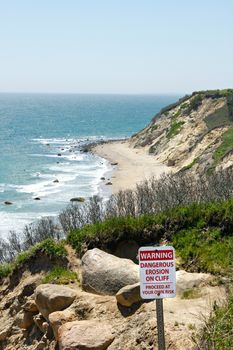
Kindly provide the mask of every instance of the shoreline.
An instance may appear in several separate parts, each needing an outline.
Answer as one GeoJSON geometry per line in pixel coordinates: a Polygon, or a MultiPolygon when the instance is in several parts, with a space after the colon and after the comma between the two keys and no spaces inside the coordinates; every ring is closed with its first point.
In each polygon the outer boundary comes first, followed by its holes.
{"type": "MultiPolygon", "coordinates": [[[[138,149],[131,147],[128,139],[124,140],[114,140],[91,146],[91,152],[96,155],[102,158],[107,159],[113,168],[112,171],[112,175],[110,178],[112,192],[113,194],[121,190],[134,189],[137,184],[153,176],[159,178],[163,174],[172,171],[169,167],[155,160],[153,156],[148,154],[145,149],[138,149]]],[[[106,186],[106,179],[105,184],[106,186]]]]}

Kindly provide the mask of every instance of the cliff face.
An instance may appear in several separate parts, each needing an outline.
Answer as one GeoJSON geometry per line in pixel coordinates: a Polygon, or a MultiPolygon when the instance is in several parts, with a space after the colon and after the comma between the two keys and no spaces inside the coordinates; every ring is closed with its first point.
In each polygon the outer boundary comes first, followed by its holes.
{"type": "Polygon", "coordinates": [[[132,137],[130,141],[131,145],[136,148],[143,147],[160,162],[172,167],[177,171],[187,171],[210,172],[221,167],[225,167],[232,166],[233,162],[233,89],[226,90],[206,91],[195,92],[190,96],[186,96],[178,101],[178,102],[163,109],[155,116],[147,127],[132,137]]]}

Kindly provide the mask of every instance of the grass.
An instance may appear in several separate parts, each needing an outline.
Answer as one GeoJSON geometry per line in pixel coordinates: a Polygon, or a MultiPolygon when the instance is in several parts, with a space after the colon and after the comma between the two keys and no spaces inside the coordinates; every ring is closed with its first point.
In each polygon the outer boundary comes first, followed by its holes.
{"type": "Polygon", "coordinates": [[[172,117],[173,120],[179,117],[181,113],[179,109],[172,117]]]}
{"type": "Polygon", "coordinates": [[[217,127],[220,127],[228,124],[232,122],[232,120],[230,116],[229,111],[227,104],[225,104],[225,105],[217,110],[213,113],[207,116],[204,120],[209,130],[211,130],[217,127]]]}
{"type": "Polygon", "coordinates": [[[62,267],[57,266],[52,269],[52,270],[48,272],[44,278],[43,277],[42,283],[62,284],[66,284],[73,283],[77,281],[78,281],[78,276],[76,273],[66,269],[62,267]]]}
{"type": "Polygon", "coordinates": [[[201,339],[196,340],[196,343],[198,343],[198,349],[213,350],[213,349],[220,350],[228,350],[232,349],[233,339],[233,296],[231,295],[225,305],[221,307],[215,305],[213,312],[209,319],[205,321],[205,325],[201,339]]]}
{"type": "Polygon", "coordinates": [[[181,121],[177,122],[176,120],[171,123],[171,126],[166,136],[169,140],[170,139],[177,135],[180,131],[184,123],[185,122],[181,121]]]}
{"type": "Polygon", "coordinates": [[[193,158],[195,159],[190,163],[182,168],[181,170],[184,171],[191,169],[197,162],[198,164],[198,162],[200,158],[201,157],[195,157],[197,158],[193,158]]]}
{"type": "Polygon", "coordinates": [[[18,267],[26,263],[32,257],[38,252],[40,251],[51,257],[58,258],[64,258],[67,254],[65,247],[65,242],[61,241],[62,242],[55,242],[53,239],[49,238],[25,251],[20,253],[11,263],[7,264],[1,264],[0,267],[0,278],[3,278],[8,276],[18,267]]]}
{"type": "Polygon", "coordinates": [[[172,239],[172,243],[176,250],[176,254],[181,258],[184,266],[191,268],[195,267],[195,270],[200,271],[209,272],[215,274],[223,274],[232,272],[232,262],[233,256],[232,252],[233,244],[233,237],[222,237],[221,229],[212,229],[206,230],[195,228],[190,228],[190,229],[178,232],[172,239]]]}
{"type": "Polygon", "coordinates": [[[12,265],[7,263],[3,263],[5,264],[1,264],[0,267],[0,278],[2,278],[6,277],[12,273],[12,265]]]}
{"type": "Polygon", "coordinates": [[[212,156],[213,160],[213,162],[210,167],[206,170],[207,175],[211,175],[214,171],[216,167],[224,157],[225,156],[230,152],[233,150],[233,126],[231,126],[222,136],[222,141],[221,143],[214,152],[212,156]]]}
{"type": "Polygon", "coordinates": [[[175,247],[177,256],[181,257],[181,263],[184,268],[193,271],[203,271],[218,274],[230,273],[232,271],[233,251],[233,200],[229,200],[224,202],[204,204],[195,204],[184,207],[179,207],[157,215],[151,214],[138,217],[123,217],[110,219],[93,225],[88,225],[81,229],[75,230],[69,233],[67,239],[79,255],[82,255],[83,247],[91,248],[96,247],[103,249],[113,249],[120,242],[124,240],[134,240],[141,246],[153,243],[158,245],[161,240],[165,238],[167,242],[175,247]]]}
{"type": "Polygon", "coordinates": [[[216,166],[220,160],[230,151],[233,149],[233,127],[231,127],[223,134],[222,138],[222,142],[215,151],[213,155],[214,163],[216,166]]]}
{"type": "Polygon", "coordinates": [[[181,298],[182,299],[186,299],[186,300],[199,298],[201,295],[200,290],[197,288],[193,288],[191,289],[185,290],[182,295],[181,298]]]}

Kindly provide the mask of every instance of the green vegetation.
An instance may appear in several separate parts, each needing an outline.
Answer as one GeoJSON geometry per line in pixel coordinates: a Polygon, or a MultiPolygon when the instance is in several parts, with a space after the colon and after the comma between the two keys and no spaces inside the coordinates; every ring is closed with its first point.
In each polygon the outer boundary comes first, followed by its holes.
{"type": "Polygon", "coordinates": [[[221,89],[215,89],[217,90],[212,90],[200,91],[199,93],[203,94],[206,97],[210,97],[214,98],[225,97],[231,96],[233,93],[233,89],[225,89],[219,90],[221,89]]]}
{"type": "Polygon", "coordinates": [[[211,130],[217,127],[221,127],[230,123],[232,123],[232,118],[229,112],[229,109],[226,103],[225,105],[217,110],[213,113],[207,116],[204,120],[209,130],[211,130]]]}
{"type": "Polygon", "coordinates": [[[196,111],[202,103],[203,97],[204,96],[200,93],[196,93],[198,94],[194,94],[194,95],[190,100],[189,104],[188,105],[184,111],[185,114],[188,115],[193,111],[196,111]]]}
{"type": "Polygon", "coordinates": [[[191,169],[197,162],[198,164],[198,162],[200,158],[201,157],[196,157],[192,162],[185,166],[181,169],[183,171],[191,169]]]}
{"type": "Polygon", "coordinates": [[[74,283],[74,282],[78,281],[78,276],[76,273],[66,269],[62,267],[57,266],[52,269],[52,270],[48,272],[42,281],[42,283],[64,284],[74,283]]]}
{"type": "Polygon", "coordinates": [[[215,167],[221,159],[230,151],[233,149],[233,127],[231,127],[223,134],[222,138],[222,142],[215,151],[213,155],[214,163],[215,167]]]}
{"type": "Polygon", "coordinates": [[[190,268],[192,270],[194,266],[197,271],[204,271],[214,273],[223,273],[231,272],[233,255],[232,249],[233,245],[233,237],[224,237],[222,234],[220,229],[207,229],[205,226],[205,229],[192,228],[178,232],[172,239],[172,243],[177,250],[177,255],[181,257],[183,264],[190,268]]]}
{"type": "Polygon", "coordinates": [[[232,349],[233,339],[233,296],[231,295],[225,305],[221,307],[215,305],[213,312],[210,318],[205,321],[205,325],[201,341],[199,339],[195,341],[199,344],[198,348],[202,349],[211,350],[215,349],[224,350],[232,349]]]}
{"type": "Polygon", "coordinates": [[[177,122],[176,120],[171,123],[171,126],[166,136],[169,140],[170,139],[177,135],[180,131],[184,122],[182,121],[177,122]]]}
{"type": "Polygon", "coordinates": [[[190,103],[185,102],[181,104],[180,107],[182,109],[184,109],[188,108],[189,104],[190,103]]]}
{"type": "Polygon", "coordinates": [[[17,256],[11,263],[7,264],[1,264],[0,267],[0,278],[6,277],[10,275],[16,268],[28,262],[29,259],[39,252],[45,253],[47,255],[51,257],[58,258],[64,258],[67,254],[65,247],[65,241],[55,242],[53,239],[49,238],[39,243],[27,250],[17,255],[17,256]]]}
{"type": "Polygon", "coordinates": [[[158,129],[158,125],[153,125],[150,129],[151,133],[152,132],[158,129]]]}
{"type": "Polygon", "coordinates": [[[179,117],[181,113],[179,109],[172,117],[172,119],[175,119],[179,117]]]}
{"type": "Polygon", "coordinates": [[[181,299],[195,299],[200,297],[201,295],[200,289],[196,288],[191,288],[193,289],[189,289],[183,292],[181,299]]]}
{"type": "Polygon", "coordinates": [[[12,270],[12,264],[4,263],[5,264],[1,264],[0,267],[0,279],[6,277],[11,274],[12,270]]]}
{"type": "Polygon", "coordinates": [[[119,241],[132,239],[139,243],[139,245],[145,245],[153,242],[157,244],[164,238],[175,247],[177,256],[181,258],[182,265],[187,269],[194,271],[204,271],[219,274],[225,274],[232,272],[233,250],[233,200],[229,200],[224,202],[205,204],[195,204],[184,207],[179,207],[156,215],[152,214],[143,215],[138,217],[122,217],[109,219],[103,222],[99,222],[93,225],[87,225],[81,229],[74,230],[68,235],[67,240],[76,250],[79,255],[81,255],[83,246],[91,248],[95,246],[104,249],[114,246],[119,241]]]}

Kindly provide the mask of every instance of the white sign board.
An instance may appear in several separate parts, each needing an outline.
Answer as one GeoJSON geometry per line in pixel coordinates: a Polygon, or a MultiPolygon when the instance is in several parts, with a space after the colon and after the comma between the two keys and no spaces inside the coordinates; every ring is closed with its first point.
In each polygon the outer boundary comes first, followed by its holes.
{"type": "Polygon", "coordinates": [[[141,247],[139,250],[140,281],[140,294],[143,299],[153,299],[172,298],[176,296],[176,280],[175,257],[175,251],[173,247],[169,246],[162,246],[158,247],[141,247]]]}

